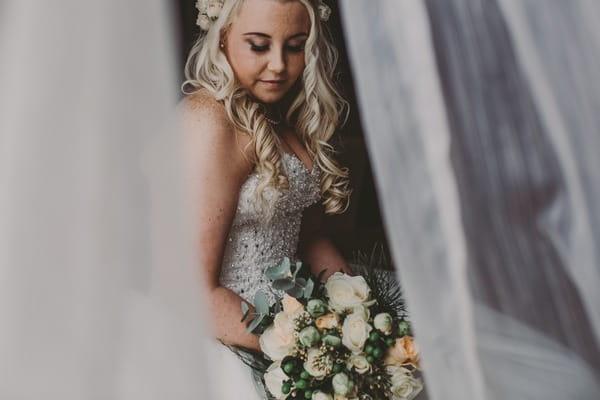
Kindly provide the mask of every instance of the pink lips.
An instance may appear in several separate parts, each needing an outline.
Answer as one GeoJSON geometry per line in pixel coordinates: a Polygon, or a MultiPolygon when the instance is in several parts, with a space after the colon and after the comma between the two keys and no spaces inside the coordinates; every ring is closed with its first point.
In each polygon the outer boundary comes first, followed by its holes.
{"type": "Polygon", "coordinates": [[[283,85],[285,81],[283,80],[261,80],[260,82],[262,83],[269,88],[274,88],[272,89],[279,88],[283,85]]]}

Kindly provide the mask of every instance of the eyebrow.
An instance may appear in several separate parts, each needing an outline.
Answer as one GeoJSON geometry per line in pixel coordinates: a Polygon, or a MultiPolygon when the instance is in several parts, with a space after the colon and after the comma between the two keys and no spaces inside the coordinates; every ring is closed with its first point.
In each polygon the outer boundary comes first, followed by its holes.
{"type": "MultiPolygon", "coordinates": [[[[245,36],[250,35],[254,35],[263,37],[267,38],[271,38],[271,36],[267,34],[259,32],[249,32],[242,34],[245,36]]],[[[302,32],[293,35],[287,38],[287,40],[301,36],[308,36],[308,34],[304,32],[302,32]]]]}

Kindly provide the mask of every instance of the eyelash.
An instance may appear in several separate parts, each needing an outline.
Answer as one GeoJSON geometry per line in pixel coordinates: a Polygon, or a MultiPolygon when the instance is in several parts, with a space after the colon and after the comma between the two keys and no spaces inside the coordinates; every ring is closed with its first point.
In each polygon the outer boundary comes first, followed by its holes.
{"type": "MultiPolygon", "coordinates": [[[[269,47],[268,45],[262,46],[251,45],[251,50],[259,53],[267,51],[269,47]]],[[[292,52],[298,53],[304,50],[304,45],[299,45],[301,46],[286,46],[286,48],[292,52]]]]}

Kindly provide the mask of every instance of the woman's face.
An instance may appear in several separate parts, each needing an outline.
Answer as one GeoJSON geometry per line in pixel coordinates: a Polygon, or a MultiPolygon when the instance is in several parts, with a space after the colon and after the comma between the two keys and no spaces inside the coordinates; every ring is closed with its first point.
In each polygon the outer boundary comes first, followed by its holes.
{"type": "Polygon", "coordinates": [[[225,45],[224,51],[240,85],[250,92],[255,98],[264,103],[273,103],[281,99],[292,86],[303,72],[305,65],[304,45],[310,31],[310,21],[308,13],[304,5],[297,1],[280,2],[273,0],[245,0],[238,15],[234,19],[224,41],[225,45]]]}

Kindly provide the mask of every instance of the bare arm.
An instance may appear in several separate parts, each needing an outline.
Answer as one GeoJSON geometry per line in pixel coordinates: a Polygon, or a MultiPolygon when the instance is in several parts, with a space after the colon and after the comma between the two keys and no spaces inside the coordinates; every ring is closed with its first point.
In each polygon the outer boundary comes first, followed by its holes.
{"type": "Polygon", "coordinates": [[[236,211],[240,188],[253,166],[251,159],[246,152],[244,144],[249,142],[249,137],[237,133],[229,120],[223,107],[208,95],[195,95],[185,99],[180,106],[180,113],[182,117],[187,155],[188,176],[194,196],[195,225],[197,229],[198,260],[210,302],[211,320],[215,336],[225,343],[238,345],[260,351],[257,335],[245,333],[247,322],[240,322],[242,314],[240,305],[243,299],[235,293],[219,284],[219,278],[226,240],[236,211]]]}
{"type": "Polygon", "coordinates": [[[330,239],[322,230],[323,210],[321,204],[315,204],[304,211],[300,236],[299,254],[300,258],[308,263],[311,267],[311,272],[317,276],[323,269],[328,268],[322,278],[325,281],[333,273],[341,270],[346,273],[352,275],[352,273],[346,261],[330,239]]]}

